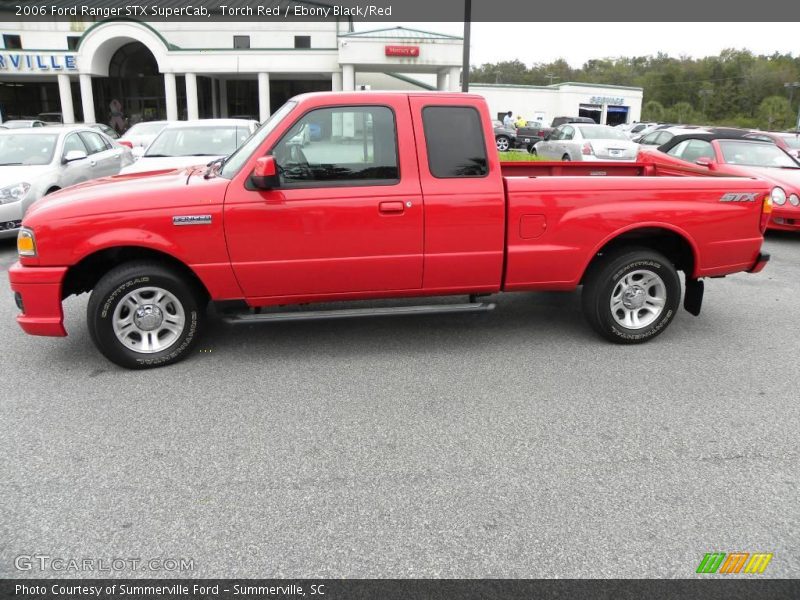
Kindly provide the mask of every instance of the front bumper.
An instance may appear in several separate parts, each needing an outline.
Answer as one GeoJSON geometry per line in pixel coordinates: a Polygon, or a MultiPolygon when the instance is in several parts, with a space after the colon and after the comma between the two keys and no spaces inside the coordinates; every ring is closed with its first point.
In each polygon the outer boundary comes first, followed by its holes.
{"type": "Polygon", "coordinates": [[[12,290],[15,294],[15,301],[23,310],[17,317],[17,322],[24,331],[31,335],[63,337],[67,335],[63,322],[63,313],[61,299],[61,293],[63,280],[68,267],[26,267],[17,262],[9,270],[9,278],[12,290]]]}
{"type": "Polygon", "coordinates": [[[800,231],[800,208],[783,206],[781,207],[773,207],[773,211],[768,224],[768,229],[774,230],[795,231],[800,231]]]}
{"type": "Polygon", "coordinates": [[[6,204],[0,204],[0,239],[12,237],[16,237],[23,217],[22,203],[20,201],[6,204]]]}

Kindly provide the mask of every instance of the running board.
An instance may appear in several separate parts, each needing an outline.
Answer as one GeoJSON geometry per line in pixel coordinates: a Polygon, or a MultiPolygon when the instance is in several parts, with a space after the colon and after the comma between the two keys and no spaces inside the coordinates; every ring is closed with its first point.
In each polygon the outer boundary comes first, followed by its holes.
{"type": "Polygon", "coordinates": [[[431,314],[462,313],[488,312],[494,309],[496,305],[492,303],[463,303],[457,304],[406,306],[371,308],[361,308],[283,312],[270,313],[240,314],[224,317],[225,323],[238,324],[268,322],[279,322],[367,317],[384,316],[422,315],[431,314]]]}

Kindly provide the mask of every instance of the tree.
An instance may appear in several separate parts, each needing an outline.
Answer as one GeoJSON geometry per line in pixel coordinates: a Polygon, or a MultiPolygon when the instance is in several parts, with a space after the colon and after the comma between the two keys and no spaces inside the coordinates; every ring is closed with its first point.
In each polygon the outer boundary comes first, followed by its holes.
{"type": "Polygon", "coordinates": [[[650,100],[643,105],[641,121],[662,121],[664,116],[664,108],[662,104],[655,100],[650,100]]]}
{"type": "Polygon", "coordinates": [[[758,108],[758,115],[761,121],[765,123],[768,130],[775,128],[784,129],[788,123],[792,123],[792,112],[787,98],[780,96],[769,96],[762,101],[758,108]]]}
{"type": "Polygon", "coordinates": [[[695,120],[695,111],[691,104],[687,102],[678,102],[668,109],[667,116],[668,120],[673,121],[679,124],[688,124],[695,120]]]}

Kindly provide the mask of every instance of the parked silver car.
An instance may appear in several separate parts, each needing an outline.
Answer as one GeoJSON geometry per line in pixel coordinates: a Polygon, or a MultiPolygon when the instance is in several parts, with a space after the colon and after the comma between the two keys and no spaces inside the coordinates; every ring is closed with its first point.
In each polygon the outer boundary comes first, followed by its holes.
{"type": "Polygon", "coordinates": [[[151,143],[137,161],[122,170],[122,174],[181,168],[205,164],[233,153],[258,127],[258,122],[235,119],[202,119],[198,120],[173,122],[166,126],[151,143]]]}
{"type": "Polygon", "coordinates": [[[575,161],[635,161],[638,151],[638,145],[628,139],[624,133],[613,127],[605,125],[577,124],[563,124],[555,129],[544,139],[533,146],[531,153],[550,160],[575,161]]]}
{"type": "Polygon", "coordinates": [[[42,128],[0,130],[0,237],[10,237],[16,234],[26,210],[35,201],[45,195],[63,188],[95,178],[116,174],[125,166],[134,162],[130,150],[117,144],[101,132],[85,126],[50,126],[42,128]]]}

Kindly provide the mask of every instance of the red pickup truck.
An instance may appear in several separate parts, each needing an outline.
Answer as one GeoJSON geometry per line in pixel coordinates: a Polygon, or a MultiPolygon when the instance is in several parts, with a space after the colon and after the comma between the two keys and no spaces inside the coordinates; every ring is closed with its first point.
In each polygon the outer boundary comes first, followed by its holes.
{"type": "Polygon", "coordinates": [[[639,343],[661,334],[677,313],[682,295],[678,269],[686,273],[685,309],[698,315],[703,291],[702,278],[763,269],[769,257],[760,251],[771,205],[768,184],[746,178],[662,177],[654,165],[597,163],[499,163],[489,112],[482,97],[463,94],[358,92],[303,94],[283,105],[235,154],[203,167],[110,177],[61,190],[34,204],[25,217],[18,241],[20,260],[9,272],[23,330],[33,335],[64,336],[62,299],[91,290],[87,318],[92,339],[107,358],[123,367],[142,368],[170,364],[192,353],[203,328],[208,301],[217,302],[232,321],[245,322],[389,314],[490,310],[494,305],[480,298],[500,292],[583,289],[583,306],[588,322],[609,341],[639,343]],[[312,302],[469,295],[467,302],[316,310],[294,306],[312,302]]]}

